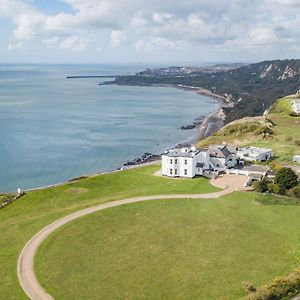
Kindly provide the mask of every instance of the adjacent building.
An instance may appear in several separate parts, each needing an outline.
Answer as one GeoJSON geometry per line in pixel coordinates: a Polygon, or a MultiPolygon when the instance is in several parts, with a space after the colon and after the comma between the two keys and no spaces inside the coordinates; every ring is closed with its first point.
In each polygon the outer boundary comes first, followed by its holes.
{"type": "Polygon", "coordinates": [[[300,163],[300,155],[295,155],[293,158],[293,162],[300,163]]]}
{"type": "Polygon", "coordinates": [[[237,151],[237,157],[240,159],[247,161],[255,162],[256,161],[261,162],[269,160],[270,158],[274,156],[272,149],[263,148],[255,147],[244,147],[246,148],[242,148],[237,151]]]}
{"type": "Polygon", "coordinates": [[[224,171],[225,169],[232,168],[237,165],[237,153],[236,148],[228,146],[225,143],[224,145],[210,146],[208,150],[210,161],[211,169],[213,170],[220,171],[224,171]]]}
{"type": "Polygon", "coordinates": [[[300,100],[293,100],[292,103],[292,108],[293,112],[297,113],[295,114],[300,114],[300,100]]]}

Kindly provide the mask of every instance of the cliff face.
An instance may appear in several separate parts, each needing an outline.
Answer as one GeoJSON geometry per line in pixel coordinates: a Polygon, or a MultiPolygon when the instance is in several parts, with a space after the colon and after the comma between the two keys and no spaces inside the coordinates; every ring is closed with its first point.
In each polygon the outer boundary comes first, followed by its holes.
{"type": "Polygon", "coordinates": [[[277,99],[286,95],[295,93],[300,90],[300,59],[298,60],[278,60],[266,61],[236,68],[226,71],[210,72],[212,73],[202,72],[193,72],[188,74],[174,75],[168,73],[163,76],[148,72],[146,77],[142,72],[135,75],[118,77],[113,83],[118,84],[140,85],[155,84],[181,84],[189,86],[196,86],[206,88],[217,94],[225,95],[226,96],[230,95],[235,105],[232,107],[224,108],[226,115],[225,123],[247,116],[255,116],[262,115],[265,110],[277,99]]]}

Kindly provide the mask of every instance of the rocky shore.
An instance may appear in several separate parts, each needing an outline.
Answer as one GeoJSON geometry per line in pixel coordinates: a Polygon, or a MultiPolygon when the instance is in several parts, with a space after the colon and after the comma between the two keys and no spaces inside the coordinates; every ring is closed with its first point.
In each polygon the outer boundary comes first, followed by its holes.
{"type": "Polygon", "coordinates": [[[161,158],[161,154],[158,154],[144,153],[141,157],[133,159],[133,160],[128,161],[122,165],[125,167],[137,165],[148,163],[160,160],[161,158]]]}

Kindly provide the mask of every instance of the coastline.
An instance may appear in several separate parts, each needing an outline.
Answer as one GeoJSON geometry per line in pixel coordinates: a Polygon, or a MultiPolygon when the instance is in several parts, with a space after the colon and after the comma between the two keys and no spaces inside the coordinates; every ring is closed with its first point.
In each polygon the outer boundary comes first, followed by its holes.
{"type": "MultiPolygon", "coordinates": [[[[187,91],[192,91],[200,95],[215,99],[219,101],[219,105],[218,110],[207,116],[198,123],[194,121],[196,132],[195,136],[190,141],[178,143],[174,146],[177,147],[187,144],[194,144],[199,140],[207,137],[211,135],[217,131],[224,126],[224,118],[223,107],[231,105],[231,102],[222,95],[215,94],[210,91],[200,87],[192,87],[180,85],[160,84],[154,84],[149,86],[171,87],[187,91]]],[[[61,182],[39,187],[27,189],[24,189],[24,192],[28,192],[41,190],[49,188],[62,186],[68,184],[77,182],[83,179],[121,171],[124,170],[140,167],[159,163],[161,159],[153,159],[153,157],[159,157],[162,153],[156,154],[158,153],[152,154],[149,153],[150,157],[143,160],[143,155],[137,158],[130,161],[124,162],[120,167],[111,170],[87,175],[83,175],[61,182]]]]}
{"type": "Polygon", "coordinates": [[[213,134],[222,128],[224,125],[225,114],[222,107],[231,107],[233,104],[228,97],[223,96],[212,92],[211,91],[201,87],[199,87],[171,84],[154,84],[149,86],[171,87],[187,91],[193,91],[199,95],[211,98],[219,101],[219,105],[218,110],[207,116],[203,119],[195,126],[196,130],[196,135],[191,141],[192,144],[196,143],[199,140],[207,137],[213,134]]]}

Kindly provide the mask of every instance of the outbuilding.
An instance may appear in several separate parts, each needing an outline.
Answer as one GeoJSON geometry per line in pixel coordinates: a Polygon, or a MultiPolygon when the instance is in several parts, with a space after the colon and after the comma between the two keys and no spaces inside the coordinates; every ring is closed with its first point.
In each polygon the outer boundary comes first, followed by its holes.
{"type": "Polygon", "coordinates": [[[300,163],[300,155],[295,155],[293,158],[293,162],[300,163]]]}

